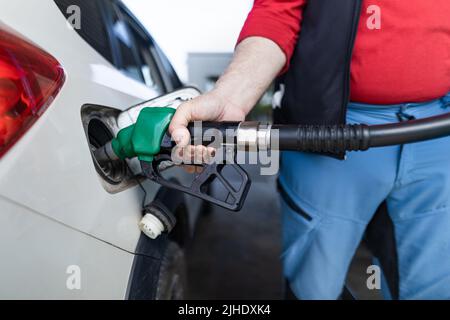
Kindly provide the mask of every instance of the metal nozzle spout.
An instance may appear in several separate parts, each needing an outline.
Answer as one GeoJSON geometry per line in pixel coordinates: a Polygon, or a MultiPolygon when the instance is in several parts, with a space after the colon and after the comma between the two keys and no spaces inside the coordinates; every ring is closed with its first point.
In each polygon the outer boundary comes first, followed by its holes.
{"type": "Polygon", "coordinates": [[[108,163],[108,162],[120,160],[120,159],[115,153],[112,147],[112,145],[111,141],[109,142],[103,146],[95,150],[93,153],[94,158],[96,159],[99,164],[108,163]]]}

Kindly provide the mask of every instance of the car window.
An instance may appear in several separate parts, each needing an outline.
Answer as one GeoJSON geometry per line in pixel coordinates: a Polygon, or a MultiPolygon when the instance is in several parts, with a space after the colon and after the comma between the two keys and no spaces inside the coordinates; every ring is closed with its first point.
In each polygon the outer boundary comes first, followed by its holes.
{"type": "Polygon", "coordinates": [[[112,31],[113,35],[116,39],[121,61],[119,68],[125,72],[129,76],[141,82],[150,87],[159,93],[165,93],[164,85],[157,66],[150,50],[152,42],[127,13],[122,10],[119,6],[113,4],[112,31]]]}
{"type": "Polygon", "coordinates": [[[154,55],[157,55],[162,64],[164,71],[164,72],[168,77],[173,90],[180,88],[183,86],[174,69],[170,62],[164,53],[159,47],[157,43],[156,42],[152,48],[152,52],[154,52],[154,55]]]}
{"type": "Polygon", "coordinates": [[[79,7],[82,14],[81,19],[81,28],[75,30],[87,43],[126,75],[150,87],[159,93],[163,94],[166,90],[160,71],[153,55],[156,47],[146,33],[142,31],[138,24],[113,1],[107,0],[54,0],[58,7],[67,19],[72,14],[67,11],[70,6],[75,5],[79,7]]]}
{"type": "Polygon", "coordinates": [[[151,52],[151,41],[141,34],[137,28],[130,24],[130,30],[134,37],[135,41],[135,45],[140,61],[140,69],[144,79],[146,85],[152,88],[160,93],[163,93],[164,84],[157,65],[151,52]]]}
{"type": "Polygon", "coordinates": [[[142,71],[140,59],[139,54],[135,47],[135,40],[127,23],[120,9],[115,6],[113,7],[112,22],[112,32],[117,44],[120,56],[120,64],[119,68],[125,73],[129,76],[138,81],[145,83],[145,80],[142,71]]]}
{"type": "Polygon", "coordinates": [[[92,0],[88,1],[84,0],[56,0],[54,1],[67,20],[72,15],[72,11],[68,10],[72,5],[78,6],[80,8],[81,16],[80,22],[81,24],[80,28],[75,30],[86,42],[105,58],[113,64],[113,56],[106,27],[98,0],[92,0]]]}

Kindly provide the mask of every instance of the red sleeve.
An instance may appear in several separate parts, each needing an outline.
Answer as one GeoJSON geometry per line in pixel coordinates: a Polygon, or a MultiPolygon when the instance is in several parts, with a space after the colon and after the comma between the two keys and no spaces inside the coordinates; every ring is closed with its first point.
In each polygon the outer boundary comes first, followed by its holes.
{"type": "Polygon", "coordinates": [[[237,41],[237,44],[249,36],[258,36],[267,38],[277,43],[286,55],[287,61],[282,73],[288,69],[290,59],[292,55],[297,41],[301,23],[303,10],[307,0],[254,0],[254,4],[252,9],[249,14],[237,41]]]}

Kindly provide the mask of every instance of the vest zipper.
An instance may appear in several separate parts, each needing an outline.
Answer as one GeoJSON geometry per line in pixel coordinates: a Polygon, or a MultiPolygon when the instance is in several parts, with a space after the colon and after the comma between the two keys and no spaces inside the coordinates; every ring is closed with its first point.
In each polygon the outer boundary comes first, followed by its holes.
{"type": "Polygon", "coordinates": [[[344,90],[344,99],[341,106],[341,112],[340,119],[342,124],[346,124],[346,118],[347,106],[349,102],[350,98],[350,84],[351,78],[350,80],[351,75],[350,74],[353,51],[360,19],[362,8],[362,0],[355,0],[354,16],[352,20],[353,24],[352,30],[349,43],[346,61],[347,68],[344,77],[345,77],[344,81],[345,85],[344,90]]]}

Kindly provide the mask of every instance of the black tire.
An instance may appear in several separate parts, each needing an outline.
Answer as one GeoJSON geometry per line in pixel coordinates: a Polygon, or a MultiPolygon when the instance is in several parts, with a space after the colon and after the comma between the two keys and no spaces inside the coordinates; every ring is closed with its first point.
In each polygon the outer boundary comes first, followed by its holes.
{"type": "Polygon", "coordinates": [[[187,287],[186,267],[186,263],[183,250],[175,243],[171,241],[169,241],[161,262],[155,300],[181,300],[185,298],[187,287]]]}

